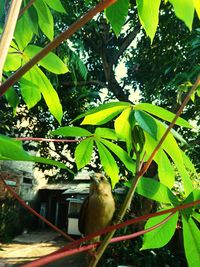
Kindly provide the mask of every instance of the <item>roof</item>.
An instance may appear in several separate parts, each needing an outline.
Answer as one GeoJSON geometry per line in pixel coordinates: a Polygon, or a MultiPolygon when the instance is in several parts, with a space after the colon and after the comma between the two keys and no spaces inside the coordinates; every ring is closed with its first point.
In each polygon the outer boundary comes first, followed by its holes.
{"type": "Polygon", "coordinates": [[[73,193],[89,194],[89,191],[90,183],[81,183],[77,184],[68,184],[69,187],[61,194],[75,194],[73,193]]]}
{"type": "Polygon", "coordinates": [[[79,184],[72,183],[68,183],[66,184],[47,184],[41,188],[39,189],[42,190],[61,190],[65,191],[61,194],[77,194],[75,193],[84,194],[88,194],[89,192],[90,183],[77,183],[79,184]]]}

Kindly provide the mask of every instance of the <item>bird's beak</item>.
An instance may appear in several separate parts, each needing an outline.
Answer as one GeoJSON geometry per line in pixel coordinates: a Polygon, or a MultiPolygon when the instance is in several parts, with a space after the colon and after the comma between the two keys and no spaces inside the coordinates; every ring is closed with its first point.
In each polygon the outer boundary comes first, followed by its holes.
{"type": "Polygon", "coordinates": [[[96,178],[98,177],[92,176],[91,177],[90,176],[91,180],[97,184],[99,184],[100,181],[96,178]]]}

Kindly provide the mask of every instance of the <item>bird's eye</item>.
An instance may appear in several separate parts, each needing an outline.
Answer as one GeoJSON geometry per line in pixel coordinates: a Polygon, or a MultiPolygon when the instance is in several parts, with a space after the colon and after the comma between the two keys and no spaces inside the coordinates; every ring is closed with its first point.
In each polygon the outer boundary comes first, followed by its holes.
{"type": "Polygon", "coordinates": [[[102,177],[101,175],[100,180],[103,181],[104,179],[103,175],[102,177]]]}

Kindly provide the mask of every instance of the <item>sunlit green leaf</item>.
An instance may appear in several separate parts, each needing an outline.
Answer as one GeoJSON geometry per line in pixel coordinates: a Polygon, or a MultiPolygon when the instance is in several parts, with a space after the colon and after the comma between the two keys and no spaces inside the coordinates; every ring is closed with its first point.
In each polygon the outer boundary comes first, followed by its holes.
{"type": "Polygon", "coordinates": [[[200,213],[198,213],[194,211],[192,215],[193,218],[200,223],[200,213]]]}
{"type": "MultiPolygon", "coordinates": [[[[170,240],[174,234],[176,227],[178,219],[178,212],[177,212],[166,222],[159,227],[149,232],[144,235],[143,244],[141,250],[148,249],[159,248],[165,246],[170,240]]],[[[169,215],[170,214],[165,214],[160,216],[159,216],[149,219],[145,225],[145,229],[147,229],[154,226],[158,224],[168,217],[169,215]]]]}
{"type": "Polygon", "coordinates": [[[159,9],[161,0],[156,0],[152,1],[146,0],[136,0],[139,17],[141,22],[141,23],[145,30],[148,36],[150,37],[151,41],[152,42],[155,35],[158,24],[159,9]]]}
{"type": "Polygon", "coordinates": [[[4,71],[6,72],[10,71],[14,71],[18,69],[20,66],[21,68],[22,60],[22,55],[20,51],[16,48],[14,47],[10,47],[8,52],[4,66],[4,71]]]}
{"type": "MultiPolygon", "coordinates": [[[[50,53],[41,60],[40,60],[38,64],[40,65],[51,72],[55,73],[56,74],[63,74],[69,71],[67,67],[63,62],[57,55],[52,52],[50,52],[50,53]]],[[[36,55],[36,54],[42,50],[42,48],[38,46],[34,45],[28,45],[25,49],[24,54],[26,54],[30,59],[36,55]]]]}
{"type": "Polygon", "coordinates": [[[73,122],[82,118],[89,115],[94,114],[101,111],[108,110],[111,108],[116,107],[118,107],[120,111],[119,112],[126,108],[126,107],[130,106],[130,103],[124,102],[110,102],[112,103],[107,103],[99,106],[90,110],[85,113],[81,114],[75,118],[72,122],[73,122]]]}
{"type": "Polygon", "coordinates": [[[187,222],[186,217],[182,216],[183,228],[183,237],[185,253],[188,264],[189,267],[195,267],[199,265],[200,259],[200,233],[199,229],[191,217],[187,222]]]}
{"type": "Polygon", "coordinates": [[[128,108],[124,109],[124,110],[120,115],[115,121],[114,125],[116,134],[118,138],[126,140],[127,145],[127,149],[129,153],[132,147],[132,144],[131,125],[129,121],[130,116],[132,109],[131,107],[128,108]]]}
{"type": "Polygon", "coordinates": [[[42,71],[36,66],[34,67],[37,74],[39,80],[40,80],[39,87],[42,94],[49,109],[52,114],[57,120],[60,124],[63,114],[62,107],[57,93],[48,79],[42,71]]]}
{"type": "Polygon", "coordinates": [[[57,12],[66,13],[66,12],[61,2],[59,1],[61,0],[45,0],[46,4],[50,6],[49,7],[57,11],[57,12]]]}
{"type": "Polygon", "coordinates": [[[117,138],[116,134],[114,130],[109,128],[98,128],[100,127],[96,128],[95,133],[96,134],[101,137],[114,140],[117,140],[117,138]]]}
{"type": "Polygon", "coordinates": [[[25,12],[19,19],[16,25],[15,31],[14,35],[18,45],[22,51],[28,44],[31,40],[33,36],[33,32],[31,28],[28,26],[30,22],[29,21],[29,17],[27,12],[25,12]]]}
{"type": "MultiPolygon", "coordinates": [[[[170,122],[174,119],[175,115],[175,114],[163,108],[152,104],[146,103],[142,103],[134,106],[134,109],[138,110],[142,110],[147,112],[153,115],[166,121],[170,122]]],[[[183,127],[192,128],[192,126],[185,120],[181,118],[178,118],[176,122],[176,125],[183,126],[183,127]]]]}
{"type": "Polygon", "coordinates": [[[136,190],[137,193],[143,196],[162,203],[171,204],[175,204],[177,205],[179,203],[177,198],[176,197],[169,188],[164,185],[161,183],[151,178],[149,178],[141,177],[140,179],[137,187],[136,190]]]}
{"type": "Polygon", "coordinates": [[[193,0],[193,3],[196,10],[197,14],[200,20],[200,4],[199,0],[193,0]]]}
{"type": "Polygon", "coordinates": [[[194,16],[194,4],[193,0],[169,0],[169,1],[173,6],[176,16],[183,21],[190,30],[192,29],[192,25],[194,16]]]}
{"type": "Polygon", "coordinates": [[[107,175],[111,178],[112,186],[114,187],[117,182],[118,182],[119,178],[118,173],[119,175],[119,169],[117,165],[115,160],[112,155],[109,151],[102,143],[97,140],[95,140],[98,150],[98,151],[100,158],[101,163],[107,175]]]}
{"type": "Polygon", "coordinates": [[[127,152],[122,149],[122,148],[115,144],[107,140],[101,138],[101,142],[106,146],[107,146],[109,150],[110,150],[122,161],[126,168],[134,174],[135,174],[136,166],[135,162],[132,159],[128,154],[127,152]]]}
{"type": "Polygon", "coordinates": [[[88,138],[80,142],[76,148],[75,153],[76,165],[77,163],[78,170],[86,166],[89,162],[90,161],[93,149],[94,138],[88,138]]]}
{"type": "Polygon", "coordinates": [[[110,23],[117,37],[119,35],[124,24],[126,20],[128,13],[129,4],[129,0],[118,0],[118,1],[106,9],[105,12],[106,17],[110,23]]]}
{"type": "Polygon", "coordinates": [[[184,163],[187,169],[191,171],[192,173],[197,174],[196,170],[194,165],[188,156],[182,151],[182,155],[184,163]]]}
{"type": "Polygon", "coordinates": [[[48,7],[45,3],[44,1],[39,0],[35,0],[33,4],[37,11],[38,17],[38,22],[41,29],[44,34],[51,40],[53,39],[54,33],[54,22],[53,17],[48,7]]]}
{"type": "Polygon", "coordinates": [[[79,127],[73,126],[63,126],[65,127],[61,127],[53,131],[51,131],[51,134],[54,135],[59,135],[69,137],[85,137],[90,136],[93,134],[91,133],[87,130],[79,127]]]}
{"type": "Polygon", "coordinates": [[[47,159],[40,157],[33,156],[29,154],[23,149],[22,144],[21,142],[3,135],[0,135],[0,160],[8,160],[27,161],[32,161],[37,162],[54,165],[59,167],[62,168],[67,169],[65,165],[64,164],[53,160],[47,159]]]}
{"type": "Polygon", "coordinates": [[[29,109],[33,107],[40,101],[41,97],[41,93],[38,85],[36,84],[38,83],[37,78],[35,75],[35,71],[36,70],[32,69],[26,73],[20,81],[20,88],[21,94],[26,104],[29,109]]]}
{"type": "Polygon", "coordinates": [[[87,113],[84,119],[81,124],[84,125],[84,124],[97,125],[101,125],[111,120],[124,110],[127,106],[127,105],[122,104],[120,105],[106,105],[108,106],[103,105],[102,104],[101,109],[96,109],[96,112],[90,113],[88,116],[87,113]]]}

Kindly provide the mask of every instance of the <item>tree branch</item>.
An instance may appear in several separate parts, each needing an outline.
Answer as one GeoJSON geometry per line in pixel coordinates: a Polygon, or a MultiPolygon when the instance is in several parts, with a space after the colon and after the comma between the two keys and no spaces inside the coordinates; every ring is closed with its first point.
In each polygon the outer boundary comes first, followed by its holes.
{"type": "Polygon", "coordinates": [[[107,88],[108,86],[107,84],[98,80],[89,80],[87,81],[80,81],[76,82],[70,81],[66,82],[62,82],[62,85],[68,87],[72,87],[76,86],[75,87],[91,85],[95,85],[99,86],[103,88],[107,88]]]}
{"type": "Polygon", "coordinates": [[[116,65],[117,62],[119,58],[130,45],[135,38],[138,33],[139,33],[140,27],[138,26],[134,29],[135,30],[131,32],[127,35],[119,49],[119,50],[115,56],[114,57],[111,63],[112,65],[116,65]]]}
{"type": "Polygon", "coordinates": [[[57,47],[64,41],[70,37],[77,31],[81,28],[88,22],[97,14],[112,4],[116,2],[116,0],[104,0],[91,9],[84,15],[78,20],[74,23],[66,30],[60,34],[51,42],[47,45],[37,54],[28,62],[19,69],[3,83],[0,87],[0,96],[1,96],[16,82],[28,71],[43,58],[51,51],[57,47]]]}

